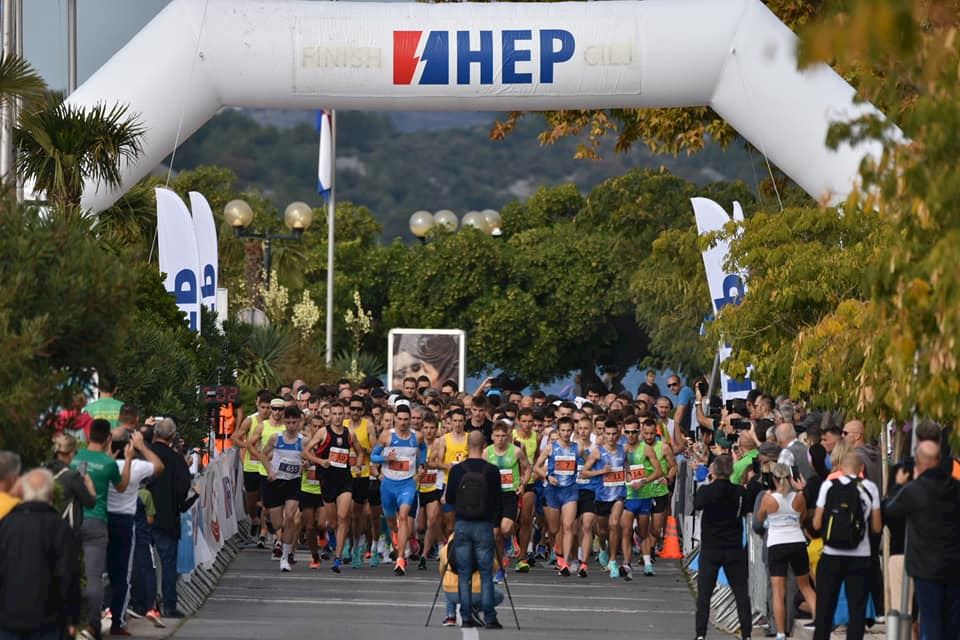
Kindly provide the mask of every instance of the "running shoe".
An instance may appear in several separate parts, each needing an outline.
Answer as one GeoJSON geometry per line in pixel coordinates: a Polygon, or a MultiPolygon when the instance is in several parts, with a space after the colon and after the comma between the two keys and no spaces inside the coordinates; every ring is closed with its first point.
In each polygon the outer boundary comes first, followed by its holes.
{"type": "Polygon", "coordinates": [[[558,575],[565,577],[570,576],[571,572],[569,566],[566,561],[562,559],[558,559],[558,564],[559,568],[558,575]]]}
{"type": "Polygon", "coordinates": [[[451,617],[446,617],[442,624],[445,627],[455,627],[457,623],[457,620],[455,616],[451,617]]]}
{"type": "Polygon", "coordinates": [[[615,560],[610,560],[608,566],[609,574],[611,579],[616,579],[620,577],[620,572],[617,564],[615,560]]]}
{"type": "Polygon", "coordinates": [[[297,562],[295,558],[295,554],[291,552],[288,556],[288,563],[292,566],[296,564],[297,562]]]}
{"type": "Polygon", "coordinates": [[[145,613],[145,617],[153,623],[155,627],[161,628],[165,628],[165,624],[160,613],[157,609],[153,609],[145,613]]]}
{"type": "Polygon", "coordinates": [[[553,552],[552,548],[547,559],[548,564],[553,565],[555,569],[559,567],[558,559],[554,551],[553,552]]]}
{"type": "Polygon", "coordinates": [[[327,550],[332,551],[336,549],[337,542],[335,533],[331,529],[327,534],[327,550]]]}
{"type": "Polygon", "coordinates": [[[406,560],[402,558],[397,558],[396,562],[393,570],[396,576],[404,576],[406,571],[406,560]]]}
{"type": "Polygon", "coordinates": [[[341,573],[342,561],[340,558],[334,560],[331,569],[334,573],[339,574],[341,573]]]}
{"type": "Polygon", "coordinates": [[[500,567],[497,571],[493,580],[495,584],[499,584],[503,582],[505,575],[504,569],[500,567]]]}
{"type": "Polygon", "coordinates": [[[319,569],[321,565],[321,560],[318,558],[313,558],[309,564],[309,568],[312,569],[319,569]]]}
{"type": "Polygon", "coordinates": [[[349,562],[352,555],[352,546],[349,537],[345,542],[342,557],[345,561],[349,562]]]}
{"type": "Polygon", "coordinates": [[[632,581],[632,568],[629,564],[625,563],[621,566],[623,571],[622,574],[625,581],[632,581]]]}
{"type": "Polygon", "coordinates": [[[644,569],[644,575],[647,576],[653,576],[655,575],[655,571],[653,565],[648,563],[649,564],[645,564],[644,569]]]}
{"type": "Polygon", "coordinates": [[[278,540],[274,543],[273,550],[273,559],[281,559],[283,555],[282,544],[280,540],[278,540]]]}
{"type": "Polygon", "coordinates": [[[381,561],[381,556],[379,552],[376,552],[371,555],[370,562],[370,568],[376,568],[380,565],[381,561]]]}
{"type": "Polygon", "coordinates": [[[582,578],[586,578],[588,574],[587,571],[587,565],[585,562],[581,562],[580,565],[578,572],[578,576],[582,578]]]}
{"type": "Polygon", "coordinates": [[[408,546],[410,553],[411,560],[420,556],[421,546],[419,542],[416,538],[411,538],[408,546]]]}
{"type": "Polygon", "coordinates": [[[528,573],[530,570],[530,565],[525,561],[521,560],[516,563],[515,572],[520,573],[528,573]]]}
{"type": "Polygon", "coordinates": [[[281,572],[291,572],[291,567],[288,562],[286,558],[281,555],[280,562],[280,568],[281,572]]]}
{"type": "Polygon", "coordinates": [[[547,552],[547,547],[541,544],[536,547],[535,559],[540,560],[547,560],[548,557],[547,552]]]}
{"type": "Polygon", "coordinates": [[[418,570],[427,570],[427,559],[425,556],[421,555],[418,562],[418,567],[417,565],[418,570]]]}
{"type": "Polygon", "coordinates": [[[352,557],[351,567],[354,569],[363,569],[363,561],[361,553],[357,550],[352,557]]]}
{"type": "Polygon", "coordinates": [[[608,565],[610,559],[608,553],[605,549],[600,551],[598,557],[598,561],[601,566],[605,566],[608,565]]]}
{"type": "Polygon", "coordinates": [[[266,537],[261,535],[262,536],[259,536],[257,544],[257,548],[264,549],[266,549],[266,537]]]}

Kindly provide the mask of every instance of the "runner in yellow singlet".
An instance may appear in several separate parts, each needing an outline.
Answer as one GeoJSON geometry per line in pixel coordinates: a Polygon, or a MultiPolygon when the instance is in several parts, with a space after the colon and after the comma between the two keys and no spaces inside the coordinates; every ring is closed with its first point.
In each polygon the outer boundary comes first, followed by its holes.
{"type": "Polygon", "coordinates": [[[261,482],[259,471],[259,461],[255,452],[251,454],[254,449],[251,445],[251,441],[258,436],[263,423],[270,415],[270,403],[273,393],[266,390],[260,390],[257,395],[257,412],[245,418],[232,435],[232,442],[234,447],[243,449],[243,480],[245,495],[245,508],[251,522],[251,536],[256,535],[261,526],[257,505],[260,498],[261,482]]]}
{"type": "MultiPolygon", "coordinates": [[[[528,546],[532,538],[536,500],[536,480],[531,473],[527,481],[520,489],[521,493],[517,536],[520,553],[516,567],[516,572],[527,573],[535,563],[533,551],[528,552],[528,546]]],[[[523,449],[528,461],[536,461],[538,454],[540,436],[533,428],[535,421],[533,407],[525,407],[518,410],[516,426],[513,433],[514,443],[523,449]]]]}
{"type": "Polygon", "coordinates": [[[367,545],[361,543],[361,537],[366,537],[370,512],[369,503],[370,469],[369,456],[376,438],[372,420],[363,417],[365,409],[363,398],[355,395],[348,403],[348,413],[343,425],[350,430],[357,453],[352,453],[350,463],[352,479],[352,494],[351,531],[352,535],[351,556],[351,564],[354,569],[362,568],[367,545]]]}
{"type": "MultiPolygon", "coordinates": [[[[270,401],[270,417],[262,422],[259,430],[249,439],[249,449],[253,457],[257,457],[257,470],[263,487],[267,481],[268,475],[263,463],[265,459],[263,453],[265,447],[272,435],[281,433],[286,429],[283,420],[283,413],[286,404],[280,397],[274,397],[270,401]]],[[[273,551],[275,559],[280,559],[282,556],[280,523],[274,523],[276,538],[273,551]]],[[[267,517],[261,520],[260,540],[257,545],[263,547],[265,541],[267,517]]]]}
{"type": "MultiPolygon", "coordinates": [[[[465,431],[466,419],[466,414],[461,408],[455,408],[448,413],[451,430],[440,439],[438,467],[444,472],[445,477],[449,477],[450,470],[456,464],[466,459],[467,455],[467,435],[465,431]]],[[[444,524],[444,537],[451,535],[454,527],[455,515],[453,506],[444,503],[442,507],[444,524]]]]}
{"type": "MultiPolygon", "coordinates": [[[[321,524],[322,502],[321,479],[316,465],[304,454],[303,465],[303,471],[300,490],[300,509],[302,525],[304,529],[307,545],[311,554],[311,561],[309,565],[310,569],[319,569],[321,560],[318,538],[318,529],[321,524]]],[[[304,430],[304,440],[308,443],[324,424],[318,412],[312,416],[308,425],[304,430]]]]}

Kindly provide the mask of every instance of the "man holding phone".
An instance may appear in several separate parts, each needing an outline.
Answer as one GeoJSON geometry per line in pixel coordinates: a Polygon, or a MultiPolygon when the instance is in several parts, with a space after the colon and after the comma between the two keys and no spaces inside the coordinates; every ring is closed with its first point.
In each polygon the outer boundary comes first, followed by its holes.
{"type": "Polygon", "coordinates": [[[97,640],[101,639],[101,609],[104,594],[102,575],[106,567],[108,528],[107,502],[110,485],[122,493],[129,483],[131,470],[130,460],[134,457],[135,450],[131,444],[124,449],[125,464],[122,473],[114,458],[108,453],[112,446],[111,425],[106,419],[95,419],[91,426],[88,448],[79,450],[71,463],[71,467],[91,478],[96,492],[95,506],[83,509],[84,519],[80,529],[80,539],[83,549],[86,584],[84,590],[89,634],[97,640]]]}

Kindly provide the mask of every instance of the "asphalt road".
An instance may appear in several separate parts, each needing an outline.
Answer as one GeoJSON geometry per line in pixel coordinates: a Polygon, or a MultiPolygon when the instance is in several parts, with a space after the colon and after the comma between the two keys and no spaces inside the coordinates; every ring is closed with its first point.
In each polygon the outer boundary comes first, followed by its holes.
{"type": "Polygon", "coordinates": [[[540,564],[528,574],[509,573],[508,580],[522,630],[517,632],[507,599],[498,610],[503,631],[465,630],[440,626],[445,614],[442,591],[428,629],[424,626],[439,579],[436,561],[429,562],[429,571],[418,571],[412,566],[405,577],[393,576],[390,565],[356,570],[345,567],[341,575],[332,573],[326,560],[320,570],[308,569],[303,551],[292,573],[281,573],[267,550],[246,549],[233,562],[202,609],[175,633],[176,640],[261,640],[339,637],[360,640],[394,640],[412,638],[473,640],[479,636],[512,638],[573,639],[584,640],[599,632],[631,637],[688,640],[694,635],[694,603],[678,562],[659,561],[654,578],[635,573],[634,582],[612,581],[594,562],[589,578],[562,577],[540,564]]]}

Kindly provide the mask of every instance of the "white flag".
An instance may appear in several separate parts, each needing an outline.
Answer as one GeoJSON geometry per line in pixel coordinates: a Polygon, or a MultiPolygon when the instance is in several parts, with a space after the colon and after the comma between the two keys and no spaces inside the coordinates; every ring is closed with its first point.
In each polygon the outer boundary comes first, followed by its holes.
{"type": "Polygon", "coordinates": [[[216,311],[216,293],[219,275],[218,260],[218,246],[217,231],[212,211],[209,204],[203,195],[197,192],[190,192],[189,195],[199,260],[199,267],[201,304],[211,311],[216,311]]]}
{"type": "Polygon", "coordinates": [[[333,183],[333,163],[332,132],[329,113],[325,111],[318,111],[318,120],[317,127],[319,134],[318,187],[318,191],[325,199],[329,199],[333,183]]]}
{"type": "Polygon", "coordinates": [[[191,330],[199,333],[201,328],[200,312],[199,261],[196,237],[192,218],[188,209],[179,196],[171,190],[159,186],[155,190],[157,201],[157,215],[159,262],[160,271],[165,275],[165,288],[175,299],[177,305],[185,314],[191,330]]]}
{"type": "MultiPolygon", "coordinates": [[[[719,240],[706,249],[702,253],[714,314],[728,304],[738,304],[746,293],[745,274],[737,273],[728,273],[725,266],[729,253],[729,243],[725,240],[719,240]]],[[[697,197],[690,199],[695,213],[698,232],[701,236],[721,230],[731,219],[720,205],[710,199],[697,197]]],[[[747,380],[736,380],[731,378],[724,372],[721,363],[721,396],[724,401],[734,398],[745,398],[754,385],[747,376],[747,380]]],[[[739,202],[733,202],[733,220],[742,221],[744,216],[739,202]]],[[[731,350],[725,343],[720,346],[720,363],[730,356],[731,350]]]]}

